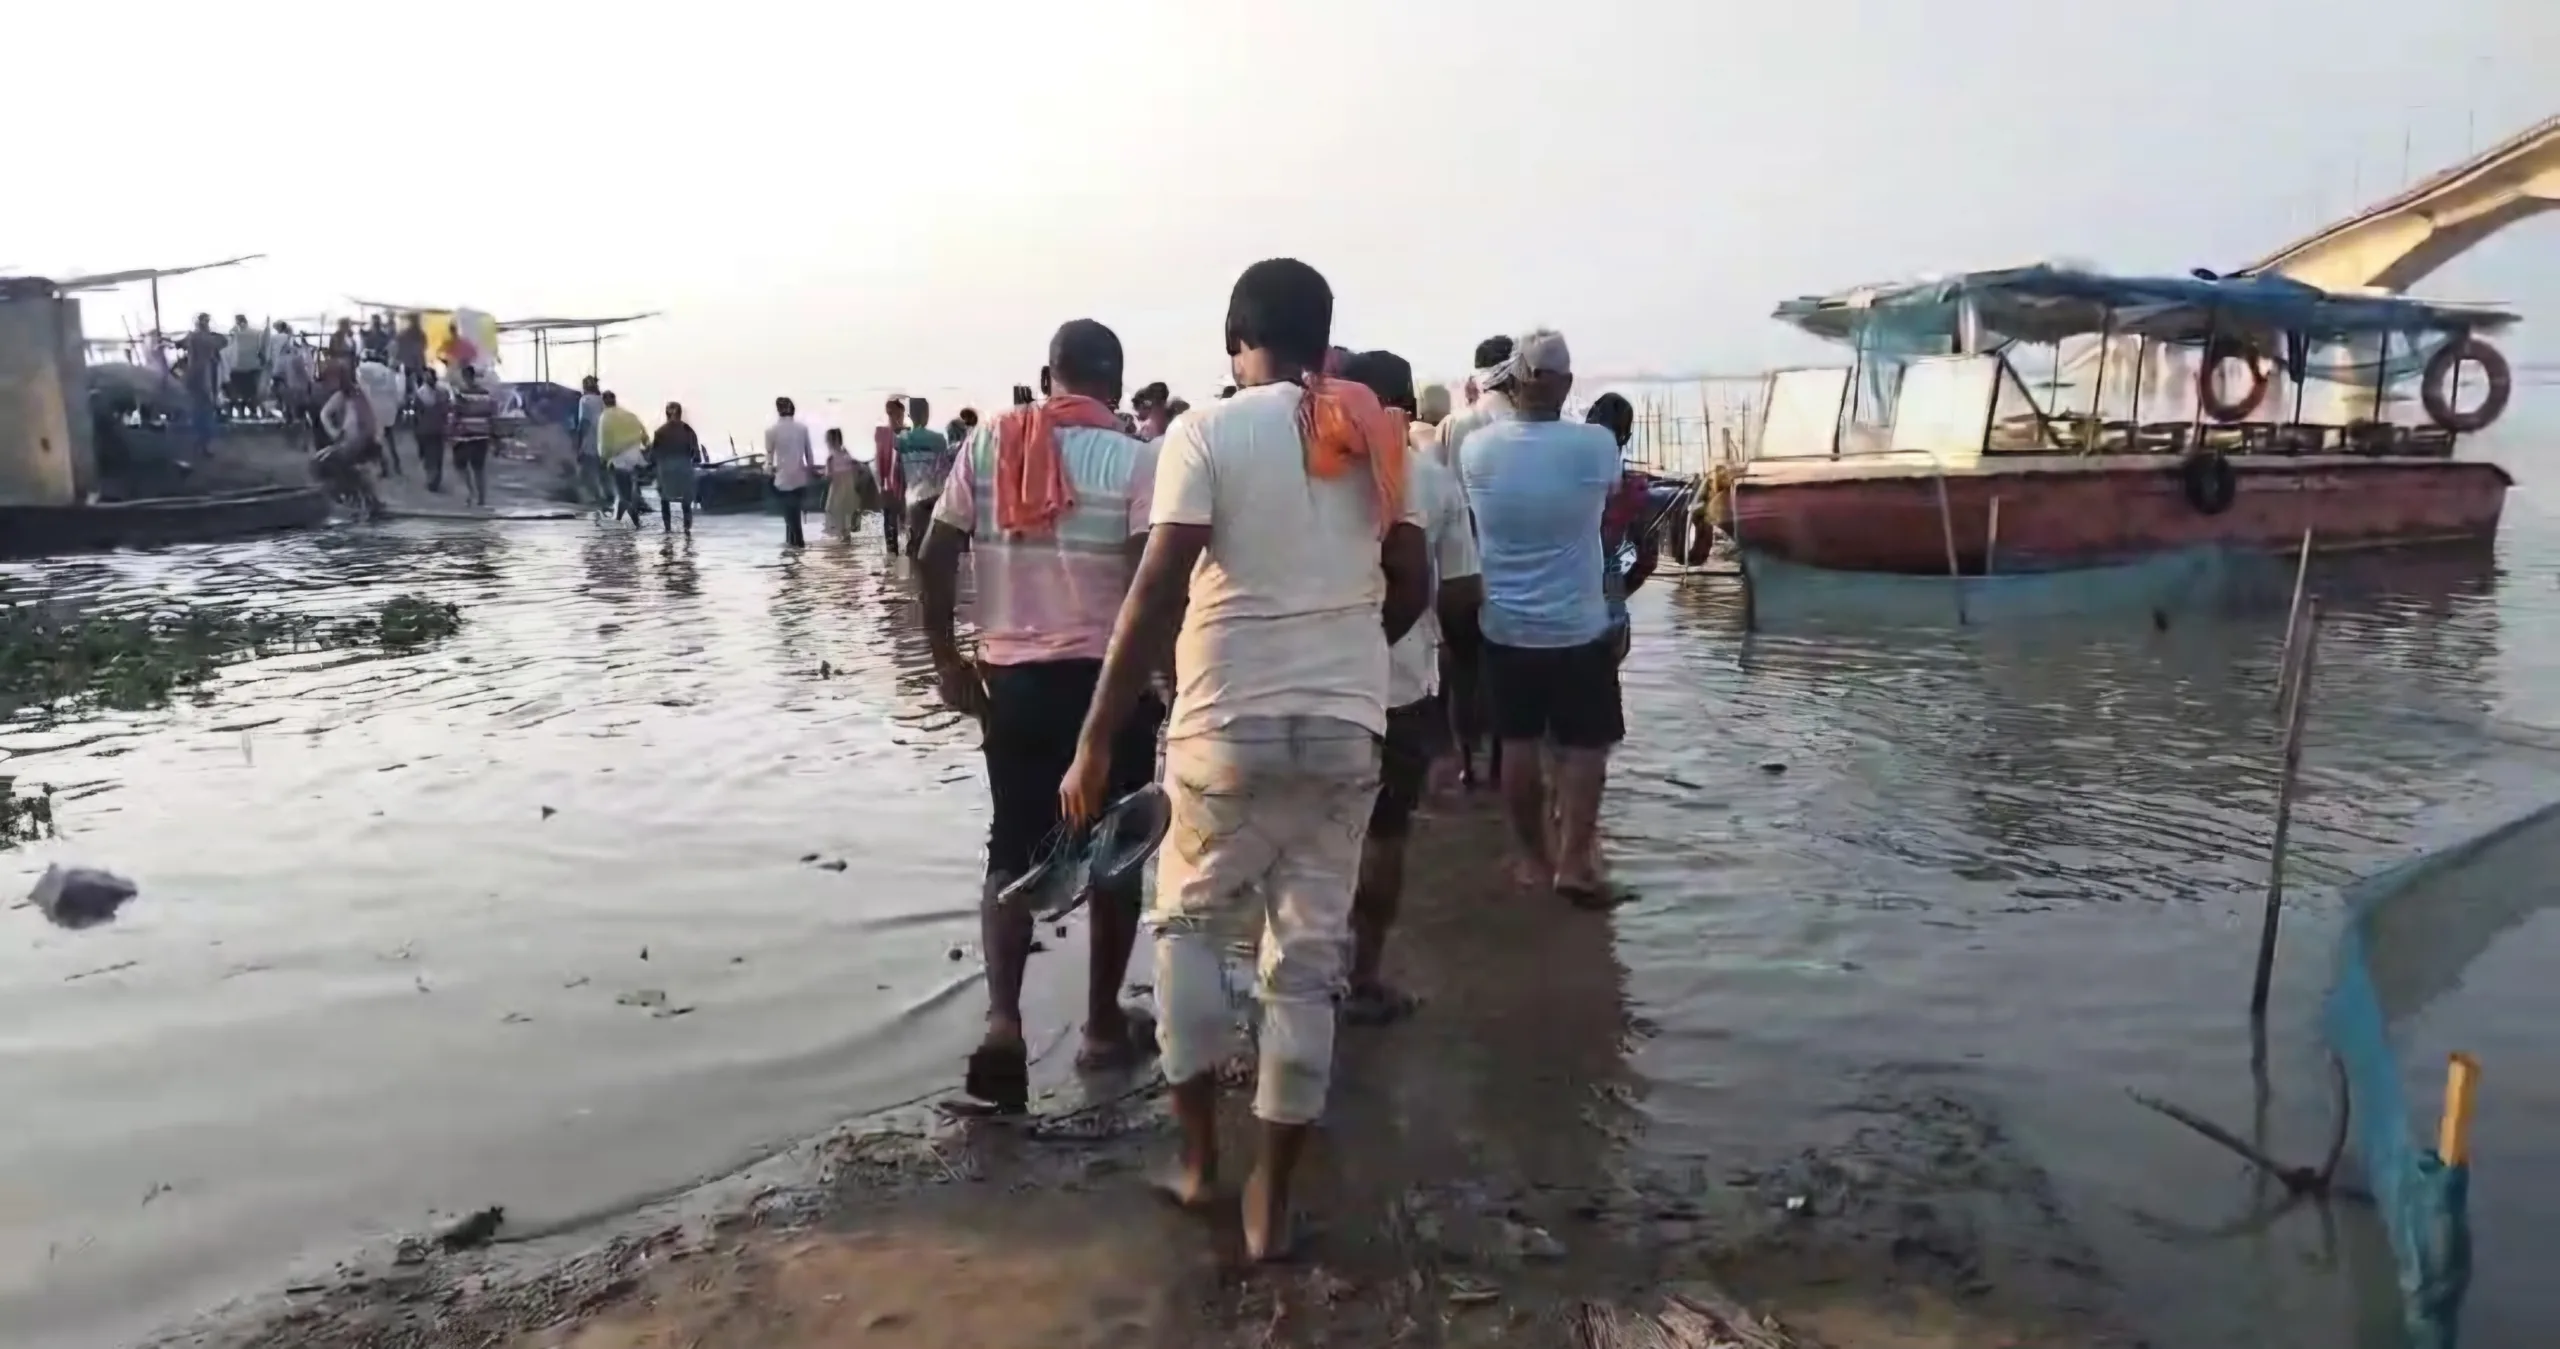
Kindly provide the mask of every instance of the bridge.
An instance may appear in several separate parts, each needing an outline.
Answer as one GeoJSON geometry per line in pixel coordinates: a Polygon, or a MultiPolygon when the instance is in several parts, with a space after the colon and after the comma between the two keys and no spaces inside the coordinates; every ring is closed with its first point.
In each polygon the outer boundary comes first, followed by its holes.
{"type": "Polygon", "coordinates": [[[2560,206],[2560,116],[2551,117],[2476,155],[2286,245],[2242,269],[2245,274],[2279,274],[2330,290],[2374,288],[2396,294],[2407,290],[2508,226],[2560,206]]]}

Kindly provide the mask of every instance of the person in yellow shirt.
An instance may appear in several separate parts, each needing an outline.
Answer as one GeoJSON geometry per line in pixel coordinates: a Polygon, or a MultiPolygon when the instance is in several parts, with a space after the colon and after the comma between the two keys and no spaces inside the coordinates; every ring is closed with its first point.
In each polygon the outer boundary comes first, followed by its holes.
{"type": "Polygon", "coordinates": [[[630,518],[635,527],[645,522],[638,474],[646,456],[649,434],[639,416],[619,405],[615,392],[607,391],[602,394],[603,407],[598,420],[598,451],[610,469],[615,489],[615,519],[630,518]]]}

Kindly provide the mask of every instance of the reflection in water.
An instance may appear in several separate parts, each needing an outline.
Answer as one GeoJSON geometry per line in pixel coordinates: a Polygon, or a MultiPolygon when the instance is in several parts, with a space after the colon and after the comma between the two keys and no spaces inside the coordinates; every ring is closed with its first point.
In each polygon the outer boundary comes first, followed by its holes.
{"type": "MultiPolygon", "coordinates": [[[[0,953],[0,1049],[13,1116],[0,1145],[0,1310],[14,1346],[111,1342],[391,1231],[494,1201],[531,1226],[622,1207],[867,1110],[946,1086],[975,1028],[974,902],[984,806],[972,734],[935,715],[904,563],[865,540],[779,555],[765,519],[701,519],[693,541],[584,522],[377,529],[0,567],[0,579],[87,605],[139,604],[169,594],[345,611],[403,589],[463,604],[470,624],[453,643],[398,659],[316,652],[227,670],[209,706],[7,734],[3,772],[60,786],[65,838],[4,856],[26,878],[54,860],[112,867],[143,886],[115,925],[74,935],[20,913],[0,953]],[[660,1018],[617,999],[651,989],[691,1014],[660,1018]]],[[[1421,1132],[1464,1116],[1505,1120],[1475,1162],[1526,1182],[1595,1184],[1594,1127],[1661,1163],[1723,1172],[1873,1131],[1880,1100],[1958,1101],[2030,1156],[2157,1339],[2191,1346],[2345,1344],[2351,1319],[2314,1222],[2283,1224],[2257,1244],[2185,1247],[2129,1219],[2136,1207],[2209,1227],[2246,1199],[2223,1156],[2123,1102],[2126,1086],[2246,1119],[2245,994],[2276,766],[2268,698],[2282,614],[2177,626],[1743,637],[1733,590],[1707,579],[1640,593],[1608,839],[1621,876],[1645,897],[1607,923],[1525,924],[1503,896],[1419,899],[1409,941],[1442,943],[1538,1061],[1478,1064],[1464,1108],[1365,1083],[1341,1127],[1421,1132]]],[[[2541,802],[2551,746],[2555,531],[2518,520],[2490,577],[2472,560],[2321,572],[2329,612],[2272,1035],[2276,1140],[2326,1137],[2327,1080],[2313,1021],[2335,916],[2326,884],[2541,802]]],[[[2450,1043],[2488,1058],[2474,1328],[2560,1322],[2560,1293],[2532,1274],[2560,1215],[2560,1150],[2529,1123],[2560,1100],[2560,1064],[2531,1030],[2560,1014],[2545,973],[2560,924],[2527,916],[2410,1027],[2414,1091],[2450,1043]]],[[[1034,1023],[1072,1025],[1073,961],[1034,968],[1034,1023]]],[[[1497,849],[1492,821],[1442,815],[1416,846],[1497,849]]]]}

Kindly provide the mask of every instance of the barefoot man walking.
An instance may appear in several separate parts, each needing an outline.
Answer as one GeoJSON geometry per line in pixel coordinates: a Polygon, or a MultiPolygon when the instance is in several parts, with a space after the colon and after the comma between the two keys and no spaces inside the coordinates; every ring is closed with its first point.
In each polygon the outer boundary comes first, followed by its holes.
{"type": "Polygon", "coordinates": [[[1514,879],[1585,906],[1604,907],[1610,900],[1596,834],[1609,753],[1624,733],[1616,654],[1603,586],[1602,527],[1606,503],[1622,476],[1617,447],[1608,429],[1559,417],[1573,383],[1569,353],[1561,335],[1541,330],[1523,337],[1490,382],[1510,399],[1514,415],[1469,434],[1460,452],[1465,491],[1474,508],[1482,556],[1484,665],[1500,752],[1501,788],[1515,844],[1514,879]]]}
{"type": "MultiPolygon", "coordinates": [[[[1020,999],[1035,924],[1030,900],[1000,902],[1004,889],[1038,863],[1060,826],[1059,781],[1073,763],[1114,625],[1148,532],[1156,450],[1120,432],[1112,408],[1121,395],[1124,353],[1111,328],[1082,318],[1058,328],[1048,353],[1058,392],[1042,405],[1014,409],[964,446],[941,494],[918,561],[926,635],[944,701],[979,718],[993,809],[981,911],[990,992],[986,1034],[968,1064],[965,1091],[997,1111],[1016,1114],[1027,1107],[1028,1061],[1020,999]],[[957,579],[964,538],[973,556],[982,666],[965,660],[956,635],[957,579]]],[[[1093,1071],[1133,1066],[1142,1058],[1118,999],[1135,941],[1141,900],[1138,875],[1092,899],[1087,1013],[1077,1067],[1093,1071]]],[[[1105,744],[1107,790],[1115,797],[1152,782],[1162,706],[1143,696],[1105,744]]]]}
{"type": "MultiPolygon", "coordinates": [[[[1433,763],[1448,739],[1447,713],[1439,698],[1438,660],[1442,625],[1472,625],[1481,596],[1480,564],[1472,527],[1453,475],[1425,450],[1412,448],[1407,467],[1407,496],[1422,519],[1434,580],[1434,608],[1392,647],[1380,786],[1363,849],[1351,922],[1355,942],[1341,1018],[1352,1025],[1383,1025],[1400,1019],[1414,1009],[1414,999],[1383,976],[1384,949],[1400,908],[1406,842],[1433,763]]],[[[1400,421],[1412,417],[1417,405],[1410,364],[1390,351],[1368,351],[1346,357],[1339,373],[1369,388],[1400,421]]]]}
{"type": "Polygon", "coordinates": [[[1305,263],[1281,258],[1248,267],[1233,290],[1225,334],[1239,393],[1178,420],[1160,444],[1149,540],[1116,626],[1072,767],[1059,787],[1062,811],[1071,819],[1094,819],[1107,797],[1116,741],[1178,625],[1174,667],[1178,682],[1165,759],[1172,823],[1147,921],[1154,938],[1162,1059],[1183,1141],[1174,1194],[1189,1204],[1207,1200],[1218,1178],[1215,1067],[1234,1032],[1218,931],[1236,905],[1255,904],[1264,922],[1257,993],[1263,1007],[1256,1102],[1262,1149],[1244,1192],[1244,1244],[1256,1261],[1291,1253],[1290,1184],[1308,1133],[1325,1108],[1356,874],[1379,778],[1390,644],[1410,629],[1429,601],[1429,564],[1422,530],[1406,501],[1402,437],[1365,387],[1323,377],[1334,299],[1325,279],[1305,263]]]}

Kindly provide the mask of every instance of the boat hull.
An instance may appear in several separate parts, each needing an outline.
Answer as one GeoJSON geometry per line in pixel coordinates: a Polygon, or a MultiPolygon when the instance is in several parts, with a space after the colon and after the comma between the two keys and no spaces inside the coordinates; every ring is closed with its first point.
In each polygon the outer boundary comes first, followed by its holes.
{"type": "Polygon", "coordinates": [[[270,487],[192,496],[151,498],[77,506],[0,506],[0,557],[19,557],[217,540],[321,525],[330,518],[330,503],[325,493],[315,487],[270,487]]]}
{"type": "Polygon", "coordinates": [[[2195,547],[2290,553],[2310,530],[2320,551],[2494,538],[2511,478],[2488,462],[2341,456],[2232,458],[2238,489],[2227,511],[2203,514],[2189,503],[2175,458],[2163,456],[2032,457],[1939,472],[1928,466],[1839,460],[1755,463],[1734,490],[1744,546],[1790,562],[1836,570],[1944,575],[1950,570],[1949,537],[1959,572],[2092,566],[2195,547]]]}

